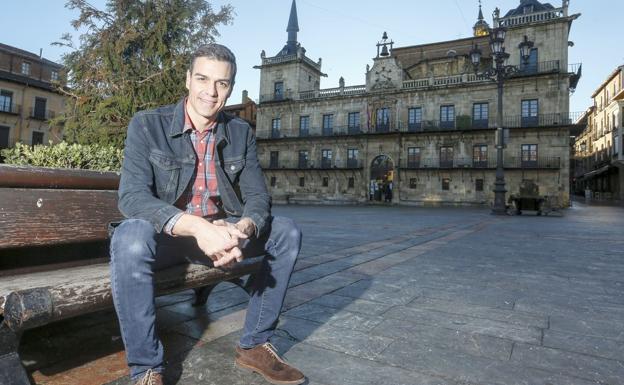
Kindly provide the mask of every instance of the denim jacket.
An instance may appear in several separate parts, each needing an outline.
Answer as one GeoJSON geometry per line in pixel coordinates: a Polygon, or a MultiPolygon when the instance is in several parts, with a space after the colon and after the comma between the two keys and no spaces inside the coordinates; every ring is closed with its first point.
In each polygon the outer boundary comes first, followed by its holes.
{"type": "MultiPolygon", "coordinates": [[[[126,139],[119,191],[118,209],[127,218],[143,219],[151,222],[157,232],[161,232],[170,218],[183,211],[173,205],[184,192],[190,182],[194,172],[197,158],[188,132],[183,132],[184,122],[184,99],[175,105],[164,106],[154,110],[138,112],[130,122],[126,139]]],[[[217,181],[224,210],[228,217],[248,217],[256,224],[256,237],[265,232],[269,223],[271,202],[257,157],[255,136],[250,126],[241,119],[232,117],[220,112],[215,133],[215,161],[217,181]]]]}

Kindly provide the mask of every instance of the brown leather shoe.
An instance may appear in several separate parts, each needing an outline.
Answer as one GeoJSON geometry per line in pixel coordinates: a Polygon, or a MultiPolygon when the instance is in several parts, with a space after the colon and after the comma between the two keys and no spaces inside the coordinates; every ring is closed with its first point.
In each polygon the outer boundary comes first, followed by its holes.
{"type": "Polygon", "coordinates": [[[144,376],[135,383],[135,385],[163,385],[163,378],[161,374],[152,370],[153,369],[149,369],[144,375],[144,376]]]}
{"type": "Polygon", "coordinates": [[[236,348],[236,357],[235,362],[239,367],[259,373],[269,382],[273,384],[301,384],[306,379],[302,372],[301,372],[284,361],[278,354],[274,346],[268,342],[250,349],[243,349],[238,346],[236,348]]]}

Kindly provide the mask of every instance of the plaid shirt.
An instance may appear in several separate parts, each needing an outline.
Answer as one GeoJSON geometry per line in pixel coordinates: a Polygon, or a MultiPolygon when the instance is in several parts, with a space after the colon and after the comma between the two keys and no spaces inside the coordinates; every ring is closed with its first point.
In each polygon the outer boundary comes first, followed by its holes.
{"type": "MultiPolygon", "coordinates": [[[[219,216],[222,212],[220,206],[220,196],[218,188],[214,158],[215,152],[215,139],[214,130],[216,123],[209,127],[204,132],[199,132],[194,126],[187,112],[185,103],[185,117],[184,132],[190,132],[190,136],[197,158],[194,174],[186,190],[174,205],[177,207],[186,211],[185,213],[194,215],[204,217],[214,217],[219,216]]],[[[184,213],[179,213],[170,219],[165,226],[164,231],[168,234],[172,235],[172,230],[177,221],[184,213]]]]}

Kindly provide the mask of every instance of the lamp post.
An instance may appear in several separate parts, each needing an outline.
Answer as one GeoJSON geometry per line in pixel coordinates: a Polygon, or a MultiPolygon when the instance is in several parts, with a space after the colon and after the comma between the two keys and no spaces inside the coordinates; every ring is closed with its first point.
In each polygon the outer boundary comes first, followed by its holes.
{"type": "MultiPolygon", "coordinates": [[[[494,193],[495,193],[494,204],[492,208],[492,214],[503,215],[507,213],[506,208],[505,195],[507,191],[505,188],[504,169],[503,162],[504,135],[503,126],[503,87],[504,81],[515,73],[519,71],[518,66],[504,64],[510,55],[505,52],[504,44],[506,32],[506,27],[499,27],[490,30],[490,48],[495,66],[482,72],[481,75],[490,79],[497,83],[497,134],[496,147],[497,151],[496,174],[494,193]]],[[[524,40],[519,46],[521,58],[524,65],[528,62],[533,42],[529,41],[527,36],[524,36],[524,40]]],[[[475,73],[478,73],[479,67],[481,61],[482,53],[477,44],[475,44],[470,52],[470,58],[474,67],[475,73]]]]}

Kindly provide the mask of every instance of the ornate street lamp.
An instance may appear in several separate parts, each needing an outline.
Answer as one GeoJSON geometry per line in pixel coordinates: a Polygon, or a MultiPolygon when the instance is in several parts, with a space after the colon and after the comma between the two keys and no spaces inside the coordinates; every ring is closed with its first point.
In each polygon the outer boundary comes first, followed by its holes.
{"type": "MultiPolygon", "coordinates": [[[[504,64],[510,55],[505,52],[504,44],[506,32],[506,28],[500,26],[490,31],[490,48],[495,66],[479,73],[481,76],[489,78],[497,83],[497,141],[496,145],[497,151],[496,176],[494,192],[495,196],[494,203],[492,209],[492,214],[503,215],[507,213],[506,208],[505,195],[507,191],[505,187],[503,160],[504,137],[503,126],[503,85],[504,81],[519,70],[518,66],[504,64]]],[[[527,36],[524,36],[524,41],[519,45],[522,63],[524,64],[528,63],[529,58],[533,42],[529,41],[527,36]]],[[[475,73],[478,73],[482,55],[483,54],[476,43],[470,53],[470,58],[474,67],[475,73]]]]}

